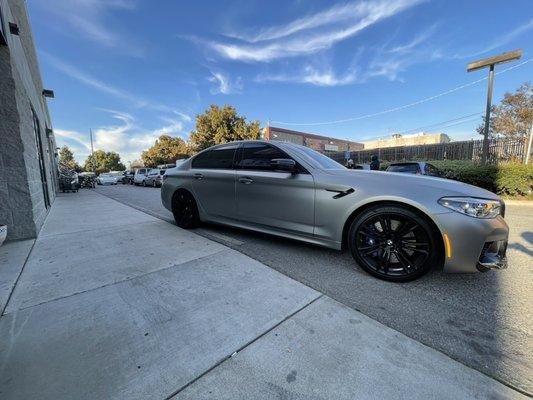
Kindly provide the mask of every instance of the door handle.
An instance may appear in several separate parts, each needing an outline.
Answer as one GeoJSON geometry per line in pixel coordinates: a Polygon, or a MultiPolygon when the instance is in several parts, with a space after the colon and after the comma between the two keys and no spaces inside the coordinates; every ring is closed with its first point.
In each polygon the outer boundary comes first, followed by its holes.
{"type": "Polygon", "coordinates": [[[240,179],[239,177],[239,182],[240,182],[247,185],[253,183],[253,179],[252,179],[248,177],[241,177],[240,179]]]}
{"type": "Polygon", "coordinates": [[[203,174],[199,173],[196,173],[193,175],[194,179],[201,180],[204,178],[203,174]]]}

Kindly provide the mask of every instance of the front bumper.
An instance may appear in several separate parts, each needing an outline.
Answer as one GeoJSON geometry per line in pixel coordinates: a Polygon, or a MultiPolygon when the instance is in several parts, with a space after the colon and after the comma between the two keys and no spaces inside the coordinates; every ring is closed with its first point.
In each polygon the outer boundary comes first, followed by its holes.
{"type": "Polygon", "coordinates": [[[501,269],[507,267],[506,252],[509,229],[503,217],[499,216],[493,219],[479,219],[453,212],[434,215],[444,239],[445,253],[444,272],[453,273],[466,273],[475,272],[480,270],[485,271],[489,269],[501,269]]]}
{"type": "Polygon", "coordinates": [[[495,241],[493,242],[486,242],[484,246],[477,264],[477,269],[482,272],[485,272],[491,269],[503,269],[507,268],[507,259],[506,257],[507,241],[495,241]]]}

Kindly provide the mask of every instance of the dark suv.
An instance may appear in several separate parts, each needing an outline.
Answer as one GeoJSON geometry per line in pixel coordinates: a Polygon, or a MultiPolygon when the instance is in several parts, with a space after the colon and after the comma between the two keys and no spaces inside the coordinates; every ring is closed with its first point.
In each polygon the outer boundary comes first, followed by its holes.
{"type": "Polygon", "coordinates": [[[426,162],[401,162],[399,163],[394,163],[390,164],[386,170],[388,172],[408,173],[411,174],[425,175],[437,177],[441,176],[437,168],[431,164],[426,162]]]}

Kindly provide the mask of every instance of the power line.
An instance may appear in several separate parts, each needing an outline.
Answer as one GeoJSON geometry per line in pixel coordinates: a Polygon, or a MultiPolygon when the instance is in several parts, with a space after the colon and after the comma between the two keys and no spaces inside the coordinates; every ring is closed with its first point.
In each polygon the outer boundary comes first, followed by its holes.
{"type": "MultiPolygon", "coordinates": [[[[405,134],[413,132],[420,131],[427,129],[436,127],[459,121],[457,124],[467,122],[474,119],[470,117],[477,117],[484,113],[482,112],[478,112],[476,113],[475,113],[456,118],[425,126],[411,129],[402,132],[398,132],[401,134],[405,134]]],[[[456,125],[456,124],[453,124],[449,125],[446,126],[452,126],[456,125]]]]}
{"type": "MultiPolygon", "coordinates": [[[[451,89],[429,97],[410,103],[378,112],[368,114],[354,117],[331,121],[307,123],[300,123],[277,121],[272,121],[270,122],[283,125],[300,126],[314,126],[335,124],[359,120],[373,117],[398,111],[431,101],[444,96],[474,85],[486,80],[488,79],[485,77],[456,87],[451,89]]],[[[496,73],[498,75],[522,66],[532,61],[533,61],[533,57],[520,63],[505,69],[496,73]]]]}
{"type": "MultiPolygon", "coordinates": [[[[479,112],[470,114],[440,122],[429,125],[423,126],[402,131],[398,132],[393,132],[402,135],[406,134],[423,131],[426,129],[442,126],[444,125],[444,128],[461,124],[467,122],[471,121],[483,114],[483,112],[479,112]]],[[[388,134],[383,134],[370,139],[365,140],[379,140],[387,138],[391,135],[388,134]]]]}

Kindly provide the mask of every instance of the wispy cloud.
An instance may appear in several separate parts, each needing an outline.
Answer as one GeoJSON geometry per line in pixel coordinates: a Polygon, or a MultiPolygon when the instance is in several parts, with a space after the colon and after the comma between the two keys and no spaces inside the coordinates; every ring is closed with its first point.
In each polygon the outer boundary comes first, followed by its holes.
{"type": "MultiPolygon", "coordinates": [[[[93,130],[93,142],[95,150],[114,151],[120,154],[122,160],[126,162],[139,159],[141,152],[152,146],[157,138],[162,135],[166,135],[186,137],[182,121],[164,118],[166,125],[149,130],[139,125],[135,117],[131,114],[114,110],[100,109],[101,111],[105,112],[118,122],[99,127],[93,130]]],[[[77,161],[83,163],[90,152],[90,138],[88,132],[85,134],[77,131],[60,129],[54,129],[59,145],[68,145],[74,151],[77,161]]]]}
{"type": "Polygon", "coordinates": [[[307,64],[300,73],[291,75],[283,73],[279,74],[269,75],[264,74],[257,77],[255,81],[262,82],[281,82],[300,83],[326,87],[347,85],[354,83],[359,79],[355,69],[350,69],[345,73],[341,75],[336,74],[330,67],[323,69],[319,69],[307,64]]]}
{"type": "Polygon", "coordinates": [[[259,82],[279,82],[296,83],[327,87],[363,83],[374,77],[384,77],[392,81],[401,79],[399,75],[411,65],[432,59],[435,57],[433,48],[425,45],[435,30],[434,26],[422,31],[408,42],[396,44],[392,47],[372,47],[367,49],[361,48],[357,51],[351,65],[342,72],[336,71],[331,61],[325,62],[323,57],[321,65],[308,64],[292,72],[264,73],[258,75],[255,80],[259,82]]]}
{"type": "Polygon", "coordinates": [[[356,4],[352,3],[342,6],[335,6],[319,13],[298,19],[282,27],[271,27],[265,29],[255,36],[242,36],[239,38],[247,43],[239,44],[223,42],[212,42],[207,44],[217,53],[224,58],[248,62],[269,62],[276,59],[312,54],[322,50],[330,48],[337,43],[352,37],[367,28],[382,20],[397,14],[421,2],[421,0],[381,0],[360,2],[356,4]]]}
{"type": "Polygon", "coordinates": [[[188,115],[167,105],[152,101],[139,96],[98,79],[88,74],[74,66],[65,62],[50,54],[45,52],[40,52],[40,54],[47,63],[55,69],[80,82],[95,89],[112,96],[126,101],[137,108],[145,108],[166,113],[170,113],[180,117],[184,121],[189,123],[193,119],[188,115]]]}
{"type": "Polygon", "coordinates": [[[36,0],[36,2],[46,12],[58,19],[61,22],[54,25],[56,29],[67,35],[77,35],[100,45],[104,47],[116,49],[122,52],[135,56],[142,56],[144,51],[137,40],[134,44],[128,34],[120,34],[116,29],[112,28],[117,26],[116,20],[112,18],[113,14],[118,12],[135,10],[137,1],[131,0],[36,0]]]}
{"type": "Polygon", "coordinates": [[[220,72],[215,72],[211,71],[211,75],[207,80],[217,85],[211,89],[211,94],[225,94],[240,93],[242,89],[242,79],[238,76],[233,82],[227,74],[220,72]]]}
{"type": "Polygon", "coordinates": [[[424,30],[417,35],[410,41],[408,43],[399,45],[388,50],[388,52],[393,53],[404,54],[409,53],[413,51],[420,45],[427,41],[431,37],[435,31],[437,25],[432,25],[432,26],[424,30]]]}
{"type": "Polygon", "coordinates": [[[502,35],[497,38],[491,43],[483,48],[477,51],[471,52],[466,52],[462,54],[456,54],[452,57],[460,59],[476,57],[484,54],[494,50],[507,44],[513,40],[527,32],[533,28],[533,18],[527,22],[521,25],[507,33],[502,35]]]}

